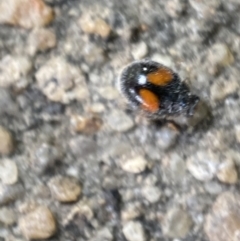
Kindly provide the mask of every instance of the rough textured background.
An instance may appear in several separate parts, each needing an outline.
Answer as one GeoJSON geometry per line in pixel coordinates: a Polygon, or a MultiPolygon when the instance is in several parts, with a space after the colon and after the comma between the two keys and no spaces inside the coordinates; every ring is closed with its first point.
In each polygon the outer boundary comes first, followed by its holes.
{"type": "Polygon", "coordinates": [[[240,164],[240,101],[239,97],[240,55],[240,0],[234,0],[112,0],[7,0],[0,0],[0,7],[0,240],[19,241],[30,239],[44,239],[66,241],[168,241],[240,241],[240,204],[238,175],[240,164]],[[171,67],[191,86],[192,92],[198,94],[211,110],[211,120],[201,122],[193,128],[182,131],[172,124],[157,126],[128,111],[124,98],[119,94],[115,86],[117,77],[124,66],[134,59],[150,58],[171,67]]]}

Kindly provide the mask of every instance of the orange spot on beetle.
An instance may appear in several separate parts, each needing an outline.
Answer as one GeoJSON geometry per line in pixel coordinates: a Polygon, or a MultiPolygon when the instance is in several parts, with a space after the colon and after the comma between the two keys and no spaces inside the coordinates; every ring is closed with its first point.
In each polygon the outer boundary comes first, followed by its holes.
{"type": "Polygon", "coordinates": [[[160,67],[157,71],[149,73],[147,76],[149,82],[156,85],[160,86],[164,86],[171,82],[173,78],[171,71],[166,68],[164,68],[160,67]]]}
{"type": "Polygon", "coordinates": [[[146,110],[147,111],[153,112],[157,112],[159,108],[159,99],[155,94],[150,91],[146,89],[141,89],[139,92],[140,97],[141,95],[142,101],[142,109],[146,110]]]}

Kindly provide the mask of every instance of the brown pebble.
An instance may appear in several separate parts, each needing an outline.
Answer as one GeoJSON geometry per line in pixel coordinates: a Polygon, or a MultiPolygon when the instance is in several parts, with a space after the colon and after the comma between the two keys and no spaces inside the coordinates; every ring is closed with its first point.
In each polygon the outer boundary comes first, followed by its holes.
{"type": "Polygon", "coordinates": [[[14,145],[12,136],[10,132],[4,128],[5,127],[0,126],[0,154],[7,155],[12,153],[14,148],[14,145]]]}
{"type": "Polygon", "coordinates": [[[36,52],[40,51],[44,51],[52,48],[56,46],[57,41],[56,36],[54,32],[48,29],[42,28],[36,28],[38,29],[34,29],[29,36],[28,41],[28,46],[27,50],[30,55],[32,55],[36,54],[36,52]]]}
{"type": "Polygon", "coordinates": [[[240,143],[240,125],[238,124],[236,125],[235,125],[234,129],[235,133],[235,137],[237,142],[240,143]]]}
{"type": "Polygon", "coordinates": [[[94,216],[93,211],[90,205],[88,200],[82,200],[74,206],[73,207],[69,212],[67,216],[67,217],[64,218],[63,223],[63,224],[65,227],[71,224],[72,223],[77,222],[77,219],[86,219],[87,221],[91,221],[94,216]]]}
{"type": "Polygon", "coordinates": [[[185,10],[186,6],[186,5],[185,1],[179,0],[170,0],[166,2],[165,9],[167,14],[173,18],[177,18],[181,16],[185,10]]]}
{"type": "Polygon", "coordinates": [[[55,234],[57,228],[56,225],[55,219],[52,213],[47,207],[41,206],[32,211],[19,219],[19,227],[26,239],[45,239],[49,238],[55,234]]]}
{"type": "Polygon", "coordinates": [[[78,132],[89,135],[96,133],[101,127],[103,123],[102,119],[96,116],[88,117],[79,116],[77,115],[73,115],[71,118],[71,122],[73,130],[76,132],[78,132]]]}
{"type": "Polygon", "coordinates": [[[211,97],[214,101],[222,101],[227,97],[233,94],[239,90],[239,84],[237,79],[233,78],[229,79],[226,81],[225,77],[223,78],[222,78],[213,83],[210,89],[210,93],[211,97]]]}
{"type": "Polygon", "coordinates": [[[208,70],[210,74],[215,75],[218,73],[221,68],[228,66],[234,62],[234,57],[231,51],[226,44],[222,43],[215,43],[209,50],[209,52],[207,58],[209,62],[208,66],[208,70]]]}
{"type": "Polygon", "coordinates": [[[143,209],[142,205],[138,202],[134,202],[132,203],[128,203],[121,211],[121,219],[124,221],[128,221],[139,217],[143,213],[143,209]]]}
{"type": "Polygon", "coordinates": [[[212,211],[207,215],[204,227],[206,233],[209,241],[240,241],[240,214],[239,210],[240,204],[240,196],[236,193],[226,192],[220,195],[219,195],[212,208],[212,211]]]}
{"type": "Polygon", "coordinates": [[[90,34],[96,34],[102,37],[103,38],[105,38],[109,36],[111,32],[111,28],[103,19],[99,18],[94,18],[92,17],[88,14],[83,14],[79,20],[79,24],[83,32],[90,34]]]}
{"type": "Polygon", "coordinates": [[[32,1],[26,0],[10,0],[6,1],[1,1],[0,4],[0,13],[1,11],[0,19],[0,23],[13,25],[22,27],[28,29],[35,27],[37,27],[44,26],[48,24],[53,20],[54,16],[54,14],[52,8],[51,8],[45,4],[43,0],[30,0],[32,1]]]}
{"type": "Polygon", "coordinates": [[[55,176],[57,177],[53,177],[48,183],[51,193],[54,199],[55,199],[61,202],[73,202],[77,200],[81,193],[81,189],[82,190],[80,185],[76,179],[71,177],[55,176]]]}
{"type": "Polygon", "coordinates": [[[218,170],[217,177],[221,182],[229,184],[233,184],[237,183],[238,179],[238,176],[236,168],[234,162],[230,159],[228,159],[219,165],[218,170]]]}

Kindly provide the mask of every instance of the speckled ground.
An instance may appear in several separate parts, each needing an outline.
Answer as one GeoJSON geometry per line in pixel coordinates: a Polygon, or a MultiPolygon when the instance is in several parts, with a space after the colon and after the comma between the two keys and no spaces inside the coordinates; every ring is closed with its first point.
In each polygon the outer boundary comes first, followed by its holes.
{"type": "Polygon", "coordinates": [[[4,13],[0,19],[0,240],[19,241],[30,239],[42,239],[66,241],[205,241],[239,241],[240,223],[239,201],[240,133],[240,79],[240,0],[234,0],[147,0],[110,1],[106,0],[45,0],[32,0],[33,5],[26,4],[27,0],[10,0],[8,6],[1,1],[0,12],[4,13]],[[194,121],[190,120],[187,127],[180,129],[172,123],[157,125],[146,120],[130,110],[124,98],[116,89],[116,81],[123,67],[134,60],[144,58],[152,59],[173,68],[208,107],[208,113],[194,121]],[[8,15],[9,8],[19,10],[8,15]],[[39,15],[30,16],[35,10],[39,15]],[[25,6],[22,16],[20,7],[25,6]]]}

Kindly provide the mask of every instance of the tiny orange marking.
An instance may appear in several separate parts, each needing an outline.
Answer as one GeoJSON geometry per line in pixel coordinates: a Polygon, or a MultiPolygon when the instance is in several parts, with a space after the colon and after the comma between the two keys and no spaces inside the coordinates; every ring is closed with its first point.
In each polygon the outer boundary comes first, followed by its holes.
{"type": "Polygon", "coordinates": [[[146,89],[141,89],[139,92],[140,97],[141,95],[142,101],[142,108],[145,110],[152,112],[157,112],[159,108],[159,100],[157,96],[153,93],[150,91],[146,89]]]}
{"type": "Polygon", "coordinates": [[[160,67],[157,71],[150,73],[147,75],[148,81],[153,84],[161,86],[164,86],[171,82],[173,77],[172,73],[167,69],[166,68],[162,68],[160,67]]]}

